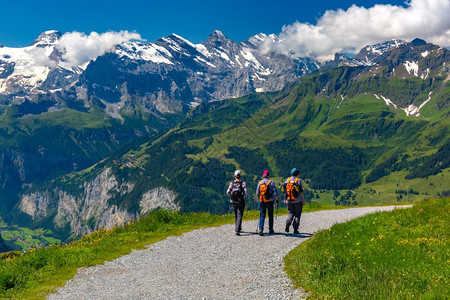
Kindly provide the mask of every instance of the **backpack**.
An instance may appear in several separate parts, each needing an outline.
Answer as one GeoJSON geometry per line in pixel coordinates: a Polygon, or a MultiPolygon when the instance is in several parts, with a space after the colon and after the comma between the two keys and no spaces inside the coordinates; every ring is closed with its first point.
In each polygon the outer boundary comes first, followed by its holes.
{"type": "Polygon", "coordinates": [[[263,181],[260,181],[259,194],[260,202],[269,202],[273,195],[272,196],[272,192],[269,186],[269,184],[273,181],[269,180],[264,184],[263,181]]]}
{"type": "Polygon", "coordinates": [[[286,200],[289,201],[295,201],[297,200],[300,193],[300,186],[298,182],[299,180],[299,178],[294,178],[294,180],[293,180],[290,178],[289,177],[286,181],[285,186],[286,184],[285,188],[286,200]]]}
{"type": "Polygon", "coordinates": [[[243,181],[238,181],[240,182],[233,181],[230,195],[231,193],[231,198],[232,202],[236,203],[243,202],[244,200],[244,191],[242,185],[243,185],[243,181]]]}

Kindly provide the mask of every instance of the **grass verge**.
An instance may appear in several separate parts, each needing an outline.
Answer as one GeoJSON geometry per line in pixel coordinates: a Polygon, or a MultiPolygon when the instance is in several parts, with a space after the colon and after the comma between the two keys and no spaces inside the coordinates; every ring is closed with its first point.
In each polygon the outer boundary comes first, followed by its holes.
{"type": "Polygon", "coordinates": [[[450,198],[437,200],[430,200],[419,203],[411,208],[373,214],[342,224],[335,225],[331,229],[320,232],[314,237],[298,246],[285,257],[285,269],[295,285],[308,291],[312,299],[409,299],[413,298],[428,299],[443,299],[450,296],[448,280],[450,272],[449,232],[450,216],[450,198]]]}
{"type": "MultiPolygon", "coordinates": [[[[78,268],[96,265],[129,253],[134,249],[142,249],[147,245],[164,239],[169,236],[178,235],[194,229],[221,225],[234,222],[234,214],[220,215],[214,215],[207,213],[194,213],[184,214],[177,212],[158,210],[136,222],[109,230],[99,230],[67,245],[56,245],[45,248],[31,250],[22,255],[15,253],[5,254],[0,261],[0,298],[25,299],[42,299],[58,287],[64,285],[66,281],[74,276],[78,268]]],[[[305,211],[314,211],[333,208],[332,207],[315,203],[310,203],[305,206],[305,211]]],[[[245,213],[245,220],[255,219],[259,216],[259,211],[249,211],[245,213]]],[[[279,215],[288,212],[280,208],[279,215]]]]}

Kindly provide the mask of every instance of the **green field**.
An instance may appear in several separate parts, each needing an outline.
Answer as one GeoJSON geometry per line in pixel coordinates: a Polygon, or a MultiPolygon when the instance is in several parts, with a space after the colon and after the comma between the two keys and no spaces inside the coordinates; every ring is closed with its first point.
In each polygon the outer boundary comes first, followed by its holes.
{"type": "Polygon", "coordinates": [[[306,290],[312,299],[445,299],[450,297],[449,281],[450,277],[450,250],[448,225],[450,221],[450,198],[436,200],[431,200],[417,203],[413,208],[373,214],[342,224],[335,225],[331,229],[320,232],[311,239],[301,244],[285,257],[285,269],[295,286],[306,290]]]}
{"type": "Polygon", "coordinates": [[[53,237],[53,234],[51,230],[41,228],[34,230],[25,227],[13,226],[6,226],[1,228],[0,229],[2,238],[10,244],[13,244],[19,248],[18,250],[28,250],[31,248],[40,247],[44,247],[50,245],[54,245],[62,243],[60,240],[53,237]]]}

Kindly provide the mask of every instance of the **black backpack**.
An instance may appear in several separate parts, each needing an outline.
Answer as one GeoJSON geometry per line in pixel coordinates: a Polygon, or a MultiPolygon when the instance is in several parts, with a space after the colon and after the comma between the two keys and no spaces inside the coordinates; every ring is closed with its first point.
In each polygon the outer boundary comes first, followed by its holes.
{"type": "Polygon", "coordinates": [[[231,194],[231,198],[232,202],[236,203],[243,202],[244,200],[244,190],[242,186],[243,185],[243,181],[238,181],[240,182],[233,181],[232,183],[231,194]]]}

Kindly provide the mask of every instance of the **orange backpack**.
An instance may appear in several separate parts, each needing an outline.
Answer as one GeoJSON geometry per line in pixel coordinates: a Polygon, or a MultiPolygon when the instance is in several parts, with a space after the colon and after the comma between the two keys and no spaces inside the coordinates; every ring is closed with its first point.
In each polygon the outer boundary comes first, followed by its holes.
{"type": "Polygon", "coordinates": [[[287,201],[295,201],[297,200],[300,193],[300,185],[298,184],[299,178],[294,178],[294,180],[293,180],[290,178],[289,177],[286,181],[286,185],[285,189],[286,197],[287,201]]]}
{"type": "Polygon", "coordinates": [[[272,197],[272,192],[269,186],[269,185],[271,182],[271,180],[269,180],[264,184],[263,181],[261,181],[259,183],[260,187],[259,188],[259,198],[260,202],[270,202],[270,200],[272,197]]]}

